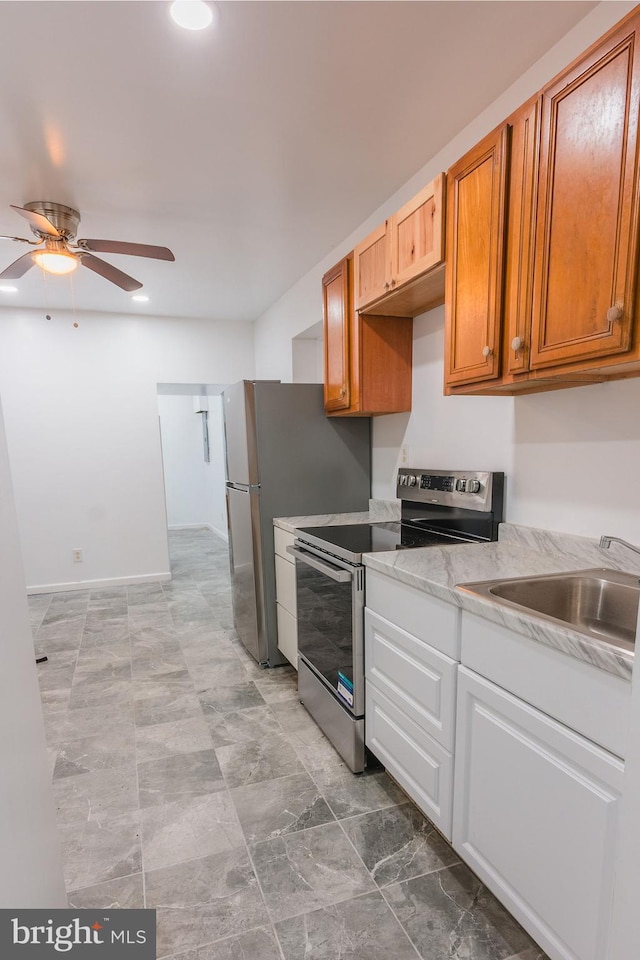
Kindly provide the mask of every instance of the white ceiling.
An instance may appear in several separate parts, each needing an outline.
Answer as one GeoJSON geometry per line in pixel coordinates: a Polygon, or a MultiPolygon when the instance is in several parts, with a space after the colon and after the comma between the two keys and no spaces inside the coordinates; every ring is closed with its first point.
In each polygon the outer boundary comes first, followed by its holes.
{"type": "MultiPolygon", "coordinates": [[[[177,256],[174,264],[105,254],[105,258],[142,281],[151,303],[138,308],[126,293],[85,269],[68,278],[45,278],[37,267],[15,283],[20,293],[1,296],[1,304],[145,313],[202,318],[253,320],[320,259],[341,242],[472,119],[596,4],[591,2],[292,2],[220,2],[220,23],[215,33],[180,31],[168,17],[168,1],[114,2],[20,0],[0,3],[0,234],[31,236],[27,225],[8,206],[43,199],[66,203],[82,212],[79,236],[167,244],[177,256]]],[[[23,245],[0,240],[0,269],[27,250],[23,245]]]]}

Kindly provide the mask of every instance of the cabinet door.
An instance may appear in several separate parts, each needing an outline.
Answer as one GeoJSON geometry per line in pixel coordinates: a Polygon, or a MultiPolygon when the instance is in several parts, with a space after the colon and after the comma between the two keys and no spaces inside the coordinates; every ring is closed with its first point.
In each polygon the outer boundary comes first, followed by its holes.
{"type": "Polygon", "coordinates": [[[540,102],[537,98],[526,104],[509,119],[510,143],[507,232],[506,236],[503,364],[503,373],[507,376],[526,372],[529,367],[536,211],[537,183],[539,148],[539,124],[540,102]]]}
{"type": "Polygon", "coordinates": [[[463,667],[458,671],[458,713],[456,747],[453,845],[461,856],[554,960],[604,960],[606,952],[616,856],[619,805],[624,769],[622,762],[582,737],[463,667]]]}
{"type": "Polygon", "coordinates": [[[355,309],[360,310],[390,291],[391,271],[390,238],[389,224],[386,220],[354,249],[355,293],[355,309]]]}
{"type": "Polygon", "coordinates": [[[444,203],[444,174],[440,174],[392,217],[390,223],[391,259],[391,287],[399,286],[419,276],[427,270],[443,261],[444,257],[443,243],[444,239],[443,221],[444,203]]]}
{"type": "Polygon", "coordinates": [[[622,26],[543,91],[541,137],[539,218],[537,227],[531,365],[533,369],[622,353],[630,348],[634,310],[638,227],[634,179],[637,155],[639,55],[634,27],[637,17],[622,26]]]}
{"type": "Polygon", "coordinates": [[[507,157],[507,129],[506,125],[484,139],[448,171],[448,188],[447,211],[447,271],[445,304],[446,330],[445,385],[472,383],[497,378],[500,373],[500,352],[504,267],[503,261],[507,157]]]}
{"type": "Polygon", "coordinates": [[[324,354],[325,362],[324,396],[325,410],[330,411],[346,409],[350,406],[350,370],[349,350],[352,301],[350,277],[351,273],[350,257],[346,257],[323,277],[324,354]]]}

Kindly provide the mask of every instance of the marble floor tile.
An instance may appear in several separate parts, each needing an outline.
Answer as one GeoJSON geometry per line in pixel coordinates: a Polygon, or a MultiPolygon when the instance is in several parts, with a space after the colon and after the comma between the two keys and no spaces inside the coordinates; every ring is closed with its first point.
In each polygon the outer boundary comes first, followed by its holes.
{"type": "Polygon", "coordinates": [[[40,626],[35,635],[35,644],[42,648],[44,653],[68,650],[75,650],[79,648],[85,626],[85,616],[77,619],[61,621],[49,626],[40,626]]]}
{"type": "Polygon", "coordinates": [[[298,701],[297,683],[288,680],[284,682],[276,683],[270,680],[256,679],[254,682],[257,689],[267,703],[274,703],[293,700],[298,701]]]}
{"type": "Polygon", "coordinates": [[[82,635],[82,645],[83,649],[87,649],[91,646],[118,644],[129,639],[129,625],[128,620],[120,619],[94,621],[86,624],[82,635]]]}
{"type": "Polygon", "coordinates": [[[219,853],[242,847],[243,835],[234,806],[228,793],[226,791],[141,809],[142,842],[145,870],[152,870],[183,861],[219,853]]]}
{"type": "Polygon", "coordinates": [[[133,675],[136,679],[153,678],[166,679],[171,681],[191,679],[183,652],[177,639],[159,640],[141,639],[134,637],[132,641],[132,667],[133,675]]]}
{"type": "Polygon", "coordinates": [[[142,870],[142,861],[138,813],[136,812],[98,822],[92,820],[59,825],[65,882],[68,890],[80,890],[110,880],[138,873],[142,870]]]}
{"type": "Polygon", "coordinates": [[[60,666],[56,666],[56,662],[51,656],[48,662],[42,663],[37,665],[37,674],[40,691],[71,689],[75,667],[75,651],[74,654],[74,662],[60,666]]]}
{"type": "Polygon", "coordinates": [[[188,658],[189,669],[196,691],[201,692],[226,686],[247,683],[247,675],[241,662],[236,658],[213,663],[200,663],[194,664],[192,658],[188,658]]]}
{"type": "MultiPolygon", "coordinates": [[[[415,949],[380,893],[374,892],[276,923],[276,932],[286,960],[365,960],[417,960],[415,949]]],[[[443,954],[439,960],[448,960],[448,955],[443,954]]]]}
{"type": "Polygon", "coordinates": [[[48,608],[42,620],[41,627],[45,627],[62,622],[86,616],[88,605],[88,598],[77,597],[69,598],[59,594],[54,595],[48,608]]]}
{"type": "Polygon", "coordinates": [[[224,790],[226,785],[214,750],[204,750],[196,752],[181,754],[156,760],[146,761],[138,764],[138,787],[141,807],[147,807],[191,798],[224,790]]]}
{"type": "Polygon", "coordinates": [[[197,716],[167,723],[137,726],[135,735],[137,759],[140,762],[159,759],[180,754],[212,749],[214,743],[207,724],[202,718],[197,716]]]}
{"type": "Polygon", "coordinates": [[[391,807],[343,820],[342,826],[373,878],[380,887],[432,872],[459,862],[459,858],[439,833],[410,802],[391,807]]]}
{"type": "Polygon", "coordinates": [[[406,802],[406,796],[384,771],[367,771],[355,777],[346,766],[334,765],[311,771],[311,775],[337,819],[355,816],[406,802]]]}
{"type": "Polygon", "coordinates": [[[307,774],[303,773],[264,782],[252,783],[232,789],[230,793],[248,843],[253,843],[296,832],[332,821],[334,817],[317,787],[307,774]]]}
{"type": "Polygon", "coordinates": [[[68,895],[69,907],[79,909],[99,908],[104,909],[143,909],[144,905],[143,873],[136,873],[131,875],[107,881],[79,889],[71,890],[68,895]]]}
{"type": "Polygon", "coordinates": [[[66,711],[63,718],[62,742],[95,735],[116,739],[126,738],[134,730],[133,701],[128,701],[103,704],[97,701],[90,705],[66,711]]]}
{"type": "Polygon", "coordinates": [[[81,647],[76,664],[73,680],[74,686],[81,683],[94,683],[117,680],[131,680],[131,653],[129,641],[125,640],[118,643],[103,644],[98,646],[81,647]]]}
{"type": "Polygon", "coordinates": [[[258,706],[264,706],[265,701],[257,689],[254,683],[249,681],[241,684],[231,684],[223,688],[213,687],[198,694],[205,715],[212,713],[225,713],[258,706]]]}
{"type": "Polygon", "coordinates": [[[91,736],[78,738],[67,741],[60,741],[54,773],[54,779],[116,767],[129,764],[129,768],[136,762],[134,729],[132,725],[126,724],[117,731],[111,730],[107,738],[103,732],[91,736]]]}
{"type": "Polygon", "coordinates": [[[237,743],[241,743],[254,740],[260,740],[282,734],[282,728],[274,716],[269,706],[265,705],[227,713],[207,713],[205,717],[215,748],[237,743]]]}
{"type": "Polygon", "coordinates": [[[267,927],[260,927],[246,933],[216,942],[194,950],[190,950],[167,960],[282,960],[282,955],[279,949],[272,929],[267,927]]]}
{"type": "Polygon", "coordinates": [[[266,738],[216,748],[216,752],[226,783],[230,787],[304,773],[305,769],[283,734],[274,734],[266,738]]]}
{"type": "Polygon", "coordinates": [[[274,922],[327,906],[371,891],[375,886],[359,858],[349,844],[339,824],[330,823],[315,828],[251,845],[250,851],[271,917],[274,922]]]}
{"type": "Polygon", "coordinates": [[[154,678],[147,681],[134,680],[134,711],[136,726],[153,725],[191,718],[203,719],[202,707],[191,680],[166,681],[159,678],[154,678]]]}
{"type": "Polygon", "coordinates": [[[110,704],[128,705],[132,702],[133,690],[131,681],[120,679],[92,683],[88,682],[80,682],[74,685],[72,689],[69,704],[69,710],[90,707],[94,707],[98,709],[110,704]]]}
{"type": "Polygon", "coordinates": [[[157,953],[159,959],[231,936],[237,937],[248,930],[268,923],[268,917],[255,875],[244,847],[185,862],[145,873],[147,907],[157,909],[157,953]]]}
{"type": "Polygon", "coordinates": [[[455,960],[505,960],[529,948],[532,944],[525,933],[465,865],[459,864],[424,876],[383,888],[382,893],[411,939],[423,960],[441,960],[445,957],[455,960]]]}
{"type": "Polygon", "coordinates": [[[508,958],[508,960],[549,960],[548,956],[537,946],[535,945],[522,952],[512,957],[508,958]]]}
{"type": "Polygon", "coordinates": [[[138,810],[138,796],[135,764],[128,764],[119,767],[71,776],[64,777],[54,780],[53,787],[59,825],[87,821],[96,821],[100,824],[106,821],[138,810]]]}

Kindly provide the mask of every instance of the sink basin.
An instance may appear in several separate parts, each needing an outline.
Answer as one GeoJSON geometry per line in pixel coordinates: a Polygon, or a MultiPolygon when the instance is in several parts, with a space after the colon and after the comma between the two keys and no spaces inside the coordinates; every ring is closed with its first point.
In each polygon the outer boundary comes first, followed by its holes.
{"type": "Polygon", "coordinates": [[[567,573],[461,584],[460,589],[472,594],[492,599],[499,603],[562,625],[568,625],[573,629],[626,650],[634,651],[640,592],[640,577],[609,569],[590,569],[567,573]]]}

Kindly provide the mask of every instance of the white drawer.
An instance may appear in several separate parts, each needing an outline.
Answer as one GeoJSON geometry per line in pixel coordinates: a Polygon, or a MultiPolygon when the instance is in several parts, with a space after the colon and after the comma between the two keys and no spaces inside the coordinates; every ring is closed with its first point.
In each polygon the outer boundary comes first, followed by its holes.
{"type": "Polygon", "coordinates": [[[462,662],[472,670],[532,705],[621,758],[626,757],[631,704],[631,682],[468,612],[464,611],[462,619],[462,662]]]}
{"type": "Polygon", "coordinates": [[[275,561],[276,585],[276,594],[278,603],[285,607],[292,616],[296,617],[297,613],[296,596],[296,575],[295,564],[289,562],[276,554],[275,561]]]}
{"type": "Polygon", "coordinates": [[[295,535],[279,527],[274,526],[274,537],[275,553],[290,562],[293,562],[293,558],[287,552],[286,547],[294,544],[295,535]]]}
{"type": "Polygon", "coordinates": [[[365,721],[366,745],[385,766],[390,774],[445,836],[450,841],[452,834],[453,781],[453,759],[451,754],[429,736],[367,680],[366,685],[366,717],[365,721]]]}
{"type": "Polygon", "coordinates": [[[276,606],[277,614],[278,640],[278,648],[294,667],[297,669],[298,665],[297,620],[278,602],[276,606]]]}
{"type": "Polygon", "coordinates": [[[366,605],[376,613],[455,660],[460,660],[460,608],[387,576],[367,569],[366,574],[366,605]]]}
{"type": "Polygon", "coordinates": [[[448,750],[453,751],[455,735],[455,708],[458,663],[368,609],[365,612],[365,662],[367,679],[380,690],[401,709],[409,715],[414,722],[432,736],[448,750]]]}

